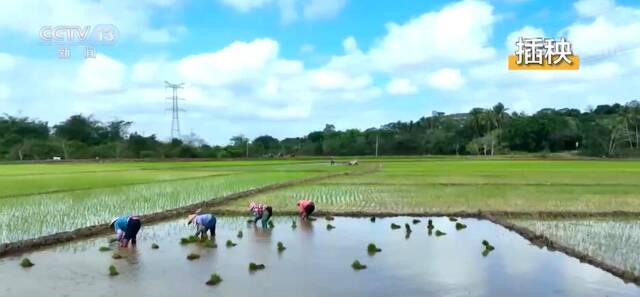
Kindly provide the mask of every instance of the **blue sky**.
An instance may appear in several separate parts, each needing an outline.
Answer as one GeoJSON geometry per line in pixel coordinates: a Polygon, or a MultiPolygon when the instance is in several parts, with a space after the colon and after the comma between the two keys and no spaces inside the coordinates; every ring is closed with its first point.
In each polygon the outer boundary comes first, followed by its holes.
{"type": "Polygon", "coordinates": [[[628,82],[640,79],[640,40],[640,2],[632,0],[536,1],[531,0],[391,1],[337,0],[211,0],[203,1],[155,0],[130,1],[28,0],[5,5],[0,14],[0,36],[5,40],[0,47],[0,112],[37,118],[54,124],[75,113],[91,114],[100,120],[124,119],[134,121],[134,130],[167,138],[170,130],[170,114],[164,110],[171,105],[163,98],[170,93],[163,88],[163,81],[185,82],[182,122],[183,134],[193,132],[213,144],[225,144],[232,135],[243,134],[252,137],[268,134],[278,137],[300,136],[332,122],[339,129],[376,127],[395,120],[413,120],[437,110],[451,113],[468,111],[472,107],[488,107],[499,101],[514,111],[532,112],[544,107],[574,107],[582,109],[599,104],[638,99],[638,88],[628,82]],[[565,36],[573,43],[575,52],[582,57],[600,57],[583,63],[579,72],[510,72],[506,70],[506,56],[514,50],[508,46],[516,36],[545,37],[565,36]],[[94,25],[102,23],[115,24],[122,36],[115,46],[97,46],[97,59],[84,59],[80,47],[71,47],[71,59],[58,59],[56,47],[42,45],[38,38],[39,27],[47,25],[94,25]]]}

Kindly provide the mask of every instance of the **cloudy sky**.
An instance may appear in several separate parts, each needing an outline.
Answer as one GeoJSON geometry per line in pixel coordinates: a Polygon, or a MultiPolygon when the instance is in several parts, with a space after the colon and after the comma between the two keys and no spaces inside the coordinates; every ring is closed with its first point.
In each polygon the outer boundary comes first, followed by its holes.
{"type": "Polygon", "coordinates": [[[213,144],[226,144],[232,135],[243,134],[252,137],[268,134],[278,137],[299,136],[333,123],[339,129],[376,127],[396,120],[414,120],[435,110],[451,113],[468,111],[472,107],[489,107],[500,100],[511,110],[531,112],[543,107],[574,107],[582,109],[599,104],[640,99],[640,2],[636,0],[586,0],[578,1],[490,0],[434,1],[390,0],[371,1],[359,0],[132,0],[25,0],[4,2],[0,15],[0,112],[37,118],[54,124],[75,113],[93,115],[100,120],[126,119],[134,121],[134,130],[165,139],[170,134],[171,116],[163,81],[184,82],[182,125],[182,134],[195,133],[213,144]],[[515,72],[506,70],[506,57],[514,51],[514,41],[519,37],[566,37],[583,60],[580,71],[550,72],[515,72]],[[58,47],[43,44],[38,36],[41,26],[114,24],[120,30],[120,40],[113,46],[96,46],[96,59],[84,59],[83,47],[70,47],[70,59],[58,59],[58,47]]]}

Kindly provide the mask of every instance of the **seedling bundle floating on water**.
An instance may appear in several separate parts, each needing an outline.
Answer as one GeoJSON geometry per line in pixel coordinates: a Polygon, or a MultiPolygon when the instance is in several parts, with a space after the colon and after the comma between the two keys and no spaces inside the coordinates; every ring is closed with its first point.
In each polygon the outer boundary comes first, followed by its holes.
{"type": "Polygon", "coordinates": [[[243,233],[240,229],[237,234],[238,239],[239,238],[242,238],[243,237],[243,233]]]}
{"type": "Polygon", "coordinates": [[[401,226],[394,223],[393,223],[390,225],[391,229],[400,229],[401,227],[401,226]]]}
{"type": "Polygon", "coordinates": [[[427,229],[431,230],[434,229],[434,226],[431,219],[429,219],[427,225],[427,229]]]}
{"type": "Polygon", "coordinates": [[[465,224],[458,222],[457,222],[455,226],[456,230],[461,230],[466,228],[467,226],[465,224]]]}
{"type": "Polygon", "coordinates": [[[185,238],[181,238],[180,244],[187,244],[194,243],[199,241],[199,238],[197,236],[193,235],[185,238]]]}
{"type": "Polygon", "coordinates": [[[486,249],[484,250],[489,252],[494,250],[496,248],[490,244],[487,240],[483,240],[482,243],[482,244],[485,248],[486,249]]]}
{"type": "Polygon", "coordinates": [[[330,231],[331,230],[336,228],[336,227],[330,224],[327,224],[326,229],[330,231]]]}
{"type": "Polygon", "coordinates": [[[275,226],[273,222],[273,221],[270,220],[268,223],[268,227],[272,229],[275,227],[275,226]]]}
{"type": "Polygon", "coordinates": [[[188,254],[186,258],[189,260],[195,260],[200,258],[200,255],[199,254],[191,253],[189,254],[188,254]]]}
{"type": "Polygon", "coordinates": [[[234,247],[238,244],[232,242],[231,240],[227,240],[226,242],[226,246],[229,247],[234,247]]]}
{"type": "Polygon", "coordinates": [[[442,236],[446,235],[446,233],[439,230],[436,230],[435,233],[436,236],[442,236]]]}
{"type": "Polygon", "coordinates": [[[356,260],[352,263],[351,267],[355,270],[362,270],[367,268],[367,265],[362,264],[357,260],[356,260]]]}
{"type": "Polygon", "coordinates": [[[292,226],[291,224],[292,229],[293,229],[297,228],[297,224],[296,221],[292,221],[292,226]]]}
{"type": "Polygon", "coordinates": [[[284,252],[282,251],[286,250],[286,248],[283,244],[282,242],[278,242],[277,244],[277,248],[278,252],[284,252]]]}
{"type": "Polygon", "coordinates": [[[329,215],[328,214],[325,218],[325,220],[329,221],[333,221],[334,219],[335,218],[329,215]]]}
{"type": "Polygon", "coordinates": [[[124,257],[118,253],[113,253],[112,256],[113,259],[121,259],[124,257]]]}
{"type": "Polygon", "coordinates": [[[253,262],[249,263],[249,270],[252,271],[262,270],[266,268],[267,267],[263,264],[257,264],[253,262]]]}
{"type": "Polygon", "coordinates": [[[151,248],[154,249],[159,249],[159,245],[155,243],[152,243],[151,248]]]}
{"type": "Polygon", "coordinates": [[[108,268],[110,277],[111,276],[115,276],[120,274],[119,273],[114,265],[110,265],[108,268]]]}
{"type": "Polygon", "coordinates": [[[34,266],[35,264],[31,262],[29,258],[23,258],[21,262],[20,261],[20,266],[24,268],[26,268],[34,266]]]}
{"type": "Polygon", "coordinates": [[[376,218],[375,217],[371,217],[370,220],[371,222],[375,222],[376,220],[376,218]]]}
{"type": "Polygon", "coordinates": [[[456,222],[457,220],[457,218],[453,217],[449,217],[449,220],[452,222],[456,222]]]}
{"type": "Polygon", "coordinates": [[[210,286],[214,286],[222,282],[222,279],[219,274],[215,273],[211,275],[209,280],[205,283],[210,286]]]}
{"type": "Polygon", "coordinates": [[[107,246],[101,246],[99,249],[100,252],[104,252],[112,250],[111,249],[111,248],[107,246]]]}
{"type": "Polygon", "coordinates": [[[412,222],[413,224],[417,224],[421,222],[421,220],[417,219],[413,219],[412,222]]]}
{"type": "Polygon", "coordinates": [[[409,224],[407,223],[405,223],[405,232],[408,234],[412,232],[412,231],[409,224]]]}
{"type": "Polygon", "coordinates": [[[369,254],[374,254],[382,251],[382,249],[377,247],[374,243],[370,243],[367,247],[367,250],[369,254]]]}

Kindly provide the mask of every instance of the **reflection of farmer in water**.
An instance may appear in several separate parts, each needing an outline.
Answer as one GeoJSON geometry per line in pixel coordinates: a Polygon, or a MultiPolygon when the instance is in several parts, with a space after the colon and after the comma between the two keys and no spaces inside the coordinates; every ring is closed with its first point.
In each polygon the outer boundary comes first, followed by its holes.
{"type": "Polygon", "coordinates": [[[142,225],[140,218],[137,216],[121,216],[113,219],[110,224],[110,227],[114,229],[116,233],[117,239],[120,244],[120,247],[127,247],[130,240],[134,247],[137,243],[137,235],[142,225]]]}
{"type": "Polygon", "coordinates": [[[313,201],[307,199],[303,199],[303,200],[298,201],[297,205],[300,216],[304,219],[307,220],[312,213],[313,213],[315,209],[315,205],[313,201]]]}
{"type": "Polygon", "coordinates": [[[188,225],[194,223],[197,227],[197,231],[195,236],[202,236],[202,238],[206,238],[207,232],[211,232],[211,238],[216,237],[216,217],[211,214],[199,214],[195,213],[188,216],[188,225]]]}
{"type": "Polygon", "coordinates": [[[254,222],[256,225],[258,220],[261,220],[262,226],[262,228],[268,228],[268,223],[273,214],[273,210],[271,206],[266,206],[262,204],[253,202],[251,202],[249,206],[250,210],[250,211],[255,218],[254,217],[254,222]]]}

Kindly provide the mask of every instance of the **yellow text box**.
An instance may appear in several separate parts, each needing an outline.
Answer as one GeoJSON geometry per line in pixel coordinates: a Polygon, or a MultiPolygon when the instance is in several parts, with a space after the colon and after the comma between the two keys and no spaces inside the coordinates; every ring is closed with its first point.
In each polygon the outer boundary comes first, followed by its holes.
{"type": "MultiPolygon", "coordinates": [[[[529,64],[527,65],[523,64],[517,65],[517,55],[508,55],[508,69],[511,70],[578,70],[580,66],[580,60],[579,56],[575,55],[568,55],[567,57],[571,62],[571,64],[567,63],[562,59],[559,64],[548,64],[547,59],[543,59],[543,64],[529,64]]],[[[552,60],[558,59],[558,56],[552,56],[552,60]]]]}

